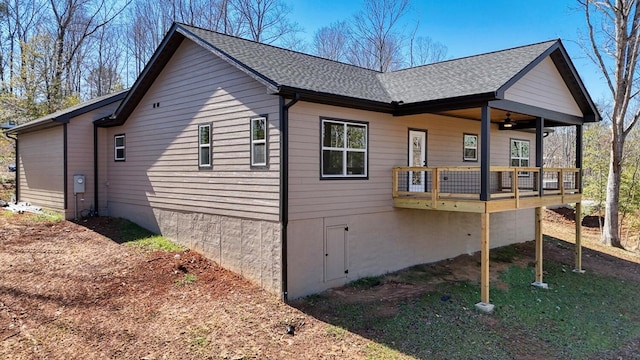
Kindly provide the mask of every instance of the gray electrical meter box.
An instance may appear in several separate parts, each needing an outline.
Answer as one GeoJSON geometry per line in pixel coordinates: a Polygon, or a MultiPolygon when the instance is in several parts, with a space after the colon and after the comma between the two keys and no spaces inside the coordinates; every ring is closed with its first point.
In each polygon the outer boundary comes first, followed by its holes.
{"type": "Polygon", "coordinates": [[[85,193],[85,176],[83,175],[74,175],[74,194],[83,193],[85,193]]]}

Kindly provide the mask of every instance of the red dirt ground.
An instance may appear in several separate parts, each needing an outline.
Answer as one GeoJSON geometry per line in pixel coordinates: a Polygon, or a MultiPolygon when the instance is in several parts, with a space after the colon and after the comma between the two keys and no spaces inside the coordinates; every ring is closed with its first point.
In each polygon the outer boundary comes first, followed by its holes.
{"type": "MultiPolygon", "coordinates": [[[[265,358],[273,359],[298,358],[328,359],[349,357],[362,358],[369,340],[349,333],[339,339],[326,336],[327,324],[284,304],[265,292],[191,251],[177,253],[146,252],[119,244],[83,226],[70,222],[51,224],[35,224],[21,215],[8,218],[0,217],[0,340],[0,358],[5,359],[204,359],[208,358],[225,359],[265,358]],[[185,282],[185,274],[194,274],[198,280],[191,283],[185,282]],[[286,334],[287,324],[295,325],[295,335],[286,334]]],[[[101,222],[100,231],[104,233],[114,226],[101,222]]]]}
{"type": "MultiPolygon", "coordinates": [[[[145,251],[119,244],[118,221],[107,218],[97,218],[78,224],[70,222],[37,223],[25,215],[0,218],[0,358],[6,359],[243,359],[363,359],[369,356],[373,341],[347,331],[339,337],[329,335],[332,325],[279,301],[274,297],[191,251],[174,253],[145,251]],[[295,325],[295,335],[287,334],[287,325],[295,325]]],[[[348,287],[331,290],[327,294],[349,301],[380,301],[391,305],[400,298],[420,295],[432,289],[437,282],[462,279],[479,280],[479,256],[464,256],[438,263],[433,282],[418,286],[394,281],[392,274],[382,284],[363,291],[348,287]]],[[[637,262],[623,261],[603,253],[584,249],[584,267],[596,272],[607,273],[640,282],[639,256],[626,254],[637,262]]],[[[571,222],[557,213],[546,212],[545,227],[554,236],[571,240],[571,222]]],[[[570,265],[574,262],[572,245],[559,246],[553,242],[545,242],[545,256],[570,265]]],[[[519,261],[532,262],[534,251],[532,241],[518,246],[519,261]]],[[[496,281],[498,273],[505,265],[492,261],[492,281],[496,281]]],[[[622,355],[632,354],[632,349],[622,355]]]]}

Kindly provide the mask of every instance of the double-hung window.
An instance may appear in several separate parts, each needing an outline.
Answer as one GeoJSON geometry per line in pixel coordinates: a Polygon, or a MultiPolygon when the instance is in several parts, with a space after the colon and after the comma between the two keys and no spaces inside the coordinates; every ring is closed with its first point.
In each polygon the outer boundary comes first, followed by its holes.
{"type": "Polygon", "coordinates": [[[199,150],[198,163],[199,167],[211,167],[211,124],[204,124],[198,126],[198,146],[199,150]]]}
{"type": "Polygon", "coordinates": [[[368,174],[368,124],[364,123],[331,119],[321,119],[322,130],[321,178],[366,178],[368,174]]]}
{"type": "Polygon", "coordinates": [[[510,158],[512,167],[529,167],[529,141],[523,140],[511,139],[511,154],[510,158]]]}
{"type": "Polygon", "coordinates": [[[463,134],[463,161],[477,161],[478,159],[477,155],[478,143],[478,135],[474,134],[463,134]]]}
{"type": "Polygon", "coordinates": [[[267,117],[257,117],[251,119],[250,125],[251,137],[251,166],[267,166],[267,117]]]}
{"type": "Polygon", "coordinates": [[[114,136],[114,160],[117,161],[125,161],[125,134],[119,134],[114,136]]]}
{"type": "MultiPolygon", "coordinates": [[[[525,140],[511,139],[510,162],[511,167],[529,167],[529,158],[530,152],[529,141],[525,140]]],[[[526,177],[530,176],[530,173],[525,171],[526,172],[518,172],[518,177],[526,177]]]]}

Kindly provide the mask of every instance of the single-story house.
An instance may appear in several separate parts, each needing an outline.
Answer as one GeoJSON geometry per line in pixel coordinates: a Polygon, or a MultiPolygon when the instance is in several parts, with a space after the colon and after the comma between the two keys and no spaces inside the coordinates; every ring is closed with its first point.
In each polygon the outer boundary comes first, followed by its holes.
{"type": "Polygon", "coordinates": [[[90,168],[75,170],[68,159],[43,170],[38,155],[59,144],[61,135],[47,135],[57,128],[28,131],[28,124],[11,130],[19,139],[20,199],[36,203],[45,197],[28,192],[31,182],[43,181],[46,171],[96,173],[95,190],[84,198],[102,215],[124,217],[198,251],[283,298],[297,298],[361,278],[482,250],[482,291],[480,308],[489,308],[489,248],[537,239],[539,254],[535,285],[543,286],[540,217],[542,206],[581,202],[581,148],[583,124],[601,119],[560,39],[391,72],[383,73],[181,24],[173,25],[141,74],[114,111],[87,124],[85,133],[66,137],[67,155],[79,139],[95,139],[93,144],[85,146],[85,157],[97,159],[90,168]],[[573,169],[543,168],[544,130],[559,126],[576,127],[577,163],[573,169]]]}

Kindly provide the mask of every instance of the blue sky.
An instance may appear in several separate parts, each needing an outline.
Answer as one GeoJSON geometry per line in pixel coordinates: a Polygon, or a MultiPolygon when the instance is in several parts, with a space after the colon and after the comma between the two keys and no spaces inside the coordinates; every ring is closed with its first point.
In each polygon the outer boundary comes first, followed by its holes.
{"type": "MultiPolygon", "coordinates": [[[[404,25],[412,29],[419,20],[418,36],[428,36],[448,47],[448,57],[456,58],[554,39],[561,38],[581,77],[595,102],[608,95],[605,84],[599,71],[586,56],[578,43],[581,34],[586,34],[585,17],[575,0],[412,0],[412,8],[404,25]]],[[[316,30],[333,22],[350,19],[362,6],[362,0],[297,0],[289,2],[293,8],[290,19],[298,23],[305,31],[305,39],[310,43],[316,30]]]]}

